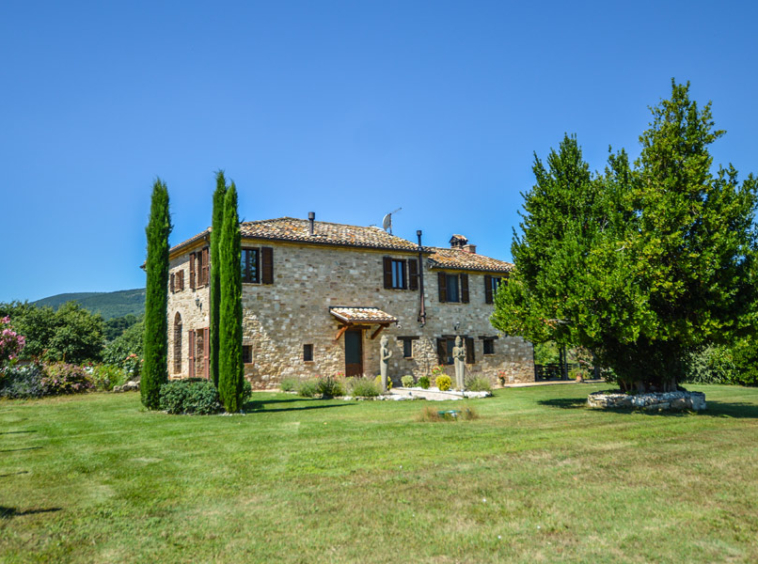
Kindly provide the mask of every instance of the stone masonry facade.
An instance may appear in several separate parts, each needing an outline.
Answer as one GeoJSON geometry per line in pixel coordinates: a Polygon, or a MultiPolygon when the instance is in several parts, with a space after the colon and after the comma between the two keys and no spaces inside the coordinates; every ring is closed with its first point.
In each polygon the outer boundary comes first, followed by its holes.
{"type": "MultiPolygon", "coordinates": [[[[259,274],[256,282],[243,283],[243,348],[245,352],[245,375],[255,389],[276,389],[284,377],[305,378],[346,374],[346,331],[352,332],[351,348],[360,340],[359,370],[371,378],[379,374],[379,342],[382,335],[388,335],[390,348],[389,375],[396,386],[403,375],[428,376],[434,367],[445,361],[444,344],[458,335],[468,339],[467,373],[482,374],[496,384],[499,373],[509,382],[534,382],[533,346],[520,337],[499,335],[488,320],[494,309],[486,288],[493,274],[507,278],[506,272],[495,272],[491,268],[508,264],[485,257],[457,255],[468,251],[460,249],[444,255],[467,260],[435,260],[435,248],[423,248],[420,270],[423,274],[425,322],[421,323],[420,284],[406,281],[419,267],[419,249],[405,240],[374,243],[373,236],[384,237],[384,232],[375,228],[357,228],[356,245],[333,238],[311,244],[302,233],[290,238],[287,232],[276,232],[271,236],[257,224],[253,230],[242,230],[242,247],[271,262],[267,284],[259,274]],[[347,324],[329,309],[334,308],[376,308],[397,320],[383,326],[366,320],[347,324]],[[466,277],[468,302],[440,302],[440,272],[456,278],[462,274],[466,277]],[[388,287],[386,268],[392,262],[407,279],[399,288],[388,287]],[[361,243],[370,235],[370,241],[376,249],[361,243]]],[[[169,373],[172,378],[201,377],[206,373],[209,318],[209,287],[197,261],[206,260],[210,234],[205,232],[171,250],[170,271],[172,286],[169,295],[169,373]],[[196,272],[190,285],[191,267],[196,272]]],[[[330,224],[311,223],[311,229],[324,230],[330,224]]],[[[445,366],[447,374],[453,376],[453,366],[445,366]]]]}

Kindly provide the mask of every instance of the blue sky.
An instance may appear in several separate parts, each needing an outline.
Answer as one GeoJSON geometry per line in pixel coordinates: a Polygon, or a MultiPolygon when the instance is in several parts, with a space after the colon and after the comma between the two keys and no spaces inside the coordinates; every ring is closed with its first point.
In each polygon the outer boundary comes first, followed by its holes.
{"type": "Polygon", "coordinates": [[[250,220],[287,216],[303,218],[315,210],[318,220],[361,225],[380,224],[385,213],[402,207],[395,219],[395,234],[414,240],[416,228],[424,231],[424,244],[444,246],[452,233],[464,233],[482,254],[508,260],[523,193],[531,187],[533,153],[543,158],[567,133],[576,133],[592,169],[603,169],[609,145],[639,154],[638,138],[650,121],[649,107],[670,95],[670,78],[692,82],[691,96],[702,103],[712,99],[715,124],[728,133],[711,148],[716,163],[733,163],[742,175],[757,171],[758,34],[754,33],[758,9],[753,2],[390,2],[283,1],[279,2],[42,2],[4,0],[0,9],[0,165],[5,252],[0,279],[0,301],[34,299],[65,292],[118,290],[144,286],[145,231],[152,183],[157,175],[168,183],[174,226],[172,245],[208,226],[215,171],[222,167],[240,190],[240,217],[250,220]]]}

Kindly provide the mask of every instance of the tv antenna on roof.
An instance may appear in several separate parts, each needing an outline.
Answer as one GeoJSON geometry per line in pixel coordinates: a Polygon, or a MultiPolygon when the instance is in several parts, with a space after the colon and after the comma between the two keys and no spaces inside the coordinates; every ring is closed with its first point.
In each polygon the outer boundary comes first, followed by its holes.
{"type": "Polygon", "coordinates": [[[399,208],[389,213],[384,216],[382,224],[383,229],[392,235],[392,215],[398,213],[403,208],[399,208]]]}

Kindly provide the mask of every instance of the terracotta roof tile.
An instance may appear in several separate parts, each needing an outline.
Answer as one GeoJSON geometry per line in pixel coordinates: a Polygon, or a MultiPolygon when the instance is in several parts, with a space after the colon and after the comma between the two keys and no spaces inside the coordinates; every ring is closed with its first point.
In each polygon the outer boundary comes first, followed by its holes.
{"type": "Polygon", "coordinates": [[[276,219],[248,222],[244,222],[240,225],[242,237],[303,242],[308,243],[395,250],[418,251],[417,245],[407,240],[392,235],[377,227],[365,227],[315,221],[314,236],[309,235],[309,221],[295,218],[284,217],[276,219]]]}
{"type": "Polygon", "coordinates": [[[330,307],[330,313],[339,320],[348,323],[397,323],[397,318],[375,307],[330,307]]]}
{"type": "Polygon", "coordinates": [[[429,258],[432,269],[453,269],[475,271],[498,272],[509,272],[513,270],[514,264],[502,261],[478,254],[470,253],[460,249],[430,247],[426,248],[432,252],[429,258]]]}

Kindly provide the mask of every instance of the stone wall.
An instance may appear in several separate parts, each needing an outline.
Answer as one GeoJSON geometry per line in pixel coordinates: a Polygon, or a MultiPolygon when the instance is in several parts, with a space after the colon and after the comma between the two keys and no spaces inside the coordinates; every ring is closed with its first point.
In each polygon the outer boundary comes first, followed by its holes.
{"type": "MultiPolygon", "coordinates": [[[[533,353],[531,344],[518,337],[500,337],[495,340],[494,354],[484,355],[482,337],[498,337],[498,333],[488,322],[494,306],[485,303],[484,274],[468,273],[470,303],[438,303],[437,273],[424,260],[425,303],[427,314],[427,324],[422,327],[417,320],[420,306],[419,291],[388,289],[383,288],[383,257],[415,260],[418,254],[401,251],[383,251],[258,240],[243,240],[243,248],[273,247],[274,285],[243,284],[243,345],[252,346],[253,363],[245,366],[245,374],[256,389],[276,388],[284,377],[306,378],[317,375],[332,375],[345,372],[344,337],[335,340],[341,323],[328,312],[334,306],[376,307],[396,317],[399,321],[385,329],[392,355],[389,364],[389,375],[397,385],[404,374],[426,375],[438,364],[436,338],[454,334],[457,324],[460,334],[475,338],[475,363],[468,366],[468,372],[485,374],[495,383],[498,372],[505,371],[509,382],[534,381],[533,353]],[[397,337],[414,337],[412,358],[403,358],[403,342],[397,337]],[[313,362],[303,361],[303,347],[307,344],[313,345],[313,362]]],[[[179,311],[184,324],[184,346],[186,351],[188,330],[208,326],[208,288],[190,291],[188,271],[185,275],[185,291],[169,295],[169,328],[173,327],[174,315],[179,311]]],[[[377,326],[373,325],[362,333],[364,373],[373,377],[379,373],[379,337],[370,339],[377,326]]],[[[171,261],[171,271],[188,267],[188,253],[194,249],[186,249],[183,255],[171,261]]],[[[182,373],[173,373],[171,344],[170,348],[170,375],[187,377],[186,353],[182,373]]],[[[453,376],[451,365],[447,373],[453,376]]]]}

